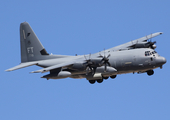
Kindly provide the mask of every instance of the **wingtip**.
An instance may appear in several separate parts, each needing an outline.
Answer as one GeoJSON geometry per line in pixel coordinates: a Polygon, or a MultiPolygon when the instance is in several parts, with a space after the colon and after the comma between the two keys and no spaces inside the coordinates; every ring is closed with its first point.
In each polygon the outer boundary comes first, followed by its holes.
{"type": "Polygon", "coordinates": [[[13,70],[8,69],[6,70],[5,71],[5,72],[9,72],[13,70]]]}

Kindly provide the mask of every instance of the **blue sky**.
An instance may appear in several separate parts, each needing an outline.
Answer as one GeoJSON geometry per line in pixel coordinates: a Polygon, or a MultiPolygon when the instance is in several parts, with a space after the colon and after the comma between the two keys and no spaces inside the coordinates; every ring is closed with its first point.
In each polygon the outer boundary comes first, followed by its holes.
{"type": "Polygon", "coordinates": [[[148,76],[145,74],[130,74],[118,75],[115,80],[109,79],[100,84],[90,85],[86,79],[72,79],[70,78],[58,80],[48,80],[39,78],[45,74],[30,74],[29,72],[40,68],[36,66],[25,68],[11,72],[3,72],[7,69],[19,64],[20,60],[19,26],[21,22],[27,21],[31,26],[46,49],[49,53],[70,55],[94,53],[144,36],[156,32],[164,32],[164,34],[153,39],[157,44],[156,50],[160,55],[165,57],[169,61],[170,55],[169,56],[170,21],[169,10],[170,1],[166,0],[121,0],[97,0],[68,0],[60,1],[56,0],[32,1],[17,0],[15,1],[9,0],[1,1],[0,9],[1,13],[0,35],[1,45],[0,49],[1,53],[0,82],[0,120],[34,120],[38,119],[45,120],[49,119],[68,120],[85,120],[89,119],[106,120],[151,120],[149,119],[158,120],[162,119],[165,120],[170,120],[170,94],[169,62],[165,64],[162,69],[156,69],[154,76],[148,76]]]}

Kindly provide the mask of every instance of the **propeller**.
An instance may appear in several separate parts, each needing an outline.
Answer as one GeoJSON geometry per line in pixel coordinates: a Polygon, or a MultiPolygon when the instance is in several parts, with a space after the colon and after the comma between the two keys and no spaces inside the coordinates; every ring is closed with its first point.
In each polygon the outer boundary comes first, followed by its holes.
{"type": "Polygon", "coordinates": [[[92,73],[93,75],[94,73],[95,68],[93,66],[94,63],[92,62],[90,58],[91,57],[91,53],[89,56],[89,58],[88,60],[84,54],[84,56],[86,60],[86,64],[85,62],[86,66],[86,74],[88,74],[89,70],[89,68],[92,73]]]}
{"type": "Polygon", "coordinates": [[[154,49],[153,45],[156,44],[156,41],[152,42],[150,41],[146,44],[149,44],[149,47],[153,49],[154,49]]]}
{"type": "MultiPolygon", "coordinates": [[[[156,41],[152,42],[152,35],[151,33],[151,37],[146,44],[147,46],[153,49],[154,49],[156,48],[152,45],[156,44],[156,41]]],[[[147,36],[146,37],[148,40],[147,36]]]]}
{"type": "Polygon", "coordinates": [[[101,63],[101,67],[103,64],[105,67],[104,71],[106,72],[107,67],[108,66],[106,65],[111,66],[109,62],[109,57],[112,55],[109,54],[106,58],[105,53],[105,48],[104,51],[104,56],[101,55],[101,53],[99,57],[102,57],[101,63]]]}

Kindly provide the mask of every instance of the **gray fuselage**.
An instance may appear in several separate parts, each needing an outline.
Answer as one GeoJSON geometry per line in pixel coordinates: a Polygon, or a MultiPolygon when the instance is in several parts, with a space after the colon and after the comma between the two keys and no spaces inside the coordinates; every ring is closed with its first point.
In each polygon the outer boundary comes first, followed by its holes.
{"type": "MultiPolygon", "coordinates": [[[[129,73],[133,73],[137,72],[140,73],[160,67],[166,62],[166,60],[165,58],[158,55],[153,49],[147,48],[143,48],[139,49],[135,49],[119,51],[104,51],[101,53],[92,54],[91,57],[91,59],[95,58],[99,56],[99,54],[105,54],[105,56],[109,55],[110,53],[109,62],[112,65],[110,66],[114,68],[118,71],[112,73],[112,75],[122,74],[129,73]]],[[[38,66],[45,67],[47,67],[62,63],[62,62],[79,58],[81,61],[85,60],[85,57],[83,56],[65,56],[63,57],[54,59],[44,60],[39,63],[38,66]]],[[[71,68],[66,70],[71,72],[71,76],[69,77],[78,78],[85,78],[86,76],[86,71],[84,65],[83,67],[83,62],[78,62],[80,63],[77,63],[80,68],[77,70],[72,69],[72,67],[68,67],[71,68]]],[[[98,71],[98,69],[96,69],[96,74],[98,71]]],[[[88,56],[87,54],[86,56],[88,56]]]]}

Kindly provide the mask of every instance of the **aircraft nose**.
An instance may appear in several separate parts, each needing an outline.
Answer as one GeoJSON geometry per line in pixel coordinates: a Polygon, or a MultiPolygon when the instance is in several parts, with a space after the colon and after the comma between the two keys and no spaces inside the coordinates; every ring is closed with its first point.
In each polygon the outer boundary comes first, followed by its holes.
{"type": "Polygon", "coordinates": [[[167,62],[165,58],[163,56],[162,58],[163,64],[165,64],[167,62]]]}
{"type": "Polygon", "coordinates": [[[166,63],[167,62],[165,58],[163,57],[159,57],[157,60],[157,64],[161,64],[162,65],[166,63]]]}

